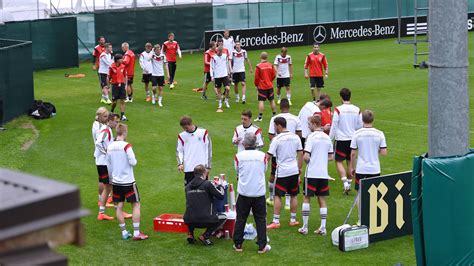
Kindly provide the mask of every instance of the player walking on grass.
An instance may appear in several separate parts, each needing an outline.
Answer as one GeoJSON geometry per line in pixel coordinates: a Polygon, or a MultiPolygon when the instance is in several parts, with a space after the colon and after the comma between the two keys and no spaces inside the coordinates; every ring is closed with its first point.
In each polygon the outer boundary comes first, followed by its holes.
{"type": "Polygon", "coordinates": [[[350,143],[351,153],[351,158],[349,170],[351,176],[355,176],[356,179],[355,184],[355,190],[358,191],[360,180],[371,177],[380,176],[381,171],[380,164],[379,155],[387,156],[387,149],[386,140],[383,132],[373,127],[374,115],[371,110],[364,110],[362,113],[363,127],[358,130],[354,133],[350,143]],[[354,163],[357,156],[357,164],[355,167],[354,163]]]}
{"type": "Polygon", "coordinates": [[[359,107],[354,105],[350,102],[351,92],[347,87],[340,90],[340,96],[343,104],[335,108],[329,136],[332,140],[336,139],[335,146],[335,158],[337,171],[343,183],[343,189],[346,194],[350,191],[352,179],[348,173],[349,168],[351,164],[351,151],[350,146],[352,137],[357,130],[362,127],[362,121],[359,107]],[[346,161],[347,170],[342,162],[346,161]]]}
{"type": "Polygon", "coordinates": [[[212,161],[212,143],[207,130],[203,128],[199,128],[193,124],[191,117],[183,116],[180,120],[180,125],[184,131],[178,134],[176,154],[178,165],[178,172],[184,172],[184,185],[186,186],[194,177],[194,168],[198,165],[203,165],[209,170],[211,169],[212,161]]]}
{"type": "Polygon", "coordinates": [[[105,46],[106,40],[104,36],[99,36],[98,41],[98,43],[94,48],[93,54],[92,54],[94,58],[92,68],[93,70],[97,70],[99,68],[99,64],[100,56],[105,50],[105,46]]]}
{"type": "Polygon", "coordinates": [[[305,78],[310,80],[310,87],[312,95],[314,101],[320,97],[320,92],[324,85],[324,79],[328,79],[328,65],[327,60],[325,54],[320,53],[320,44],[314,44],[312,53],[308,54],[306,58],[304,66],[305,70],[305,78]]]}
{"type": "Polygon", "coordinates": [[[177,54],[181,60],[182,56],[179,44],[174,40],[175,36],[173,32],[168,33],[168,41],[165,41],[163,45],[163,53],[165,54],[169,67],[169,79],[170,89],[174,89],[174,81],[177,65],[177,54]]]}
{"type": "Polygon", "coordinates": [[[237,126],[234,130],[234,134],[232,139],[232,143],[238,147],[238,152],[245,150],[243,140],[247,134],[252,134],[256,136],[256,149],[261,149],[264,145],[262,134],[262,130],[259,127],[252,124],[252,114],[250,110],[246,110],[241,113],[241,125],[237,126]]]}
{"type": "Polygon", "coordinates": [[[112,101],[111,112],[113,113],[115,109],[118,100],[120,100],[121,121],[125,121],[128,120],[125,115],[125,101],[126,97],[125,84],[127,75],[127,71],[126,67],[122,62],[122,55],[117,53],[114,57],[114,62],[109,69],[109,76],[110,82],[112,86],[112,101]]]}
{"type": "MultiPolygon", "coordinates": [[[[275,128],[275,124],[274,121],[277,117],[281,117],[285,118],[286,122],[286,127],[288,131],[299,136],[301,139],[302,133],[302,128],[301,123],[298,117],[294,115],[289,112],[290,107],[288,99],[282,99],[280,103],[280,109],[281,113],[272,117],[269,124],[269,138],[271,142],[278,133],[275,128]]],[[[267,201],[268,205],[271,206],[273,205],[274,186],[274,182],[277,163],[275,156],[272,159],[271,173],[268,186],[269,186],[269,192],[270,196],[267,201]]],[[[285,204],[285,209],[290,209],[290,195],[287,194],[285,198],[286,199],[285,204]]]]}
{"type": "Polygon", "coordinates": [[[310,210],[310,201],[311,197],[315,196],[318,198],[321,222],[319,229],[315,230],[314,233],[320,235],[326,235],[326,220],[328,212],[326,202],[326,197],[329,196],[329,186],[328,182],[330,178],[328,174],[328,160],[332,160],[334,158],[333,151],[333,145],[328,135],[323,132],[321,126],[321,117],[317,115],[309,117],[308,122],[312,133],[308,136],[306,144],[304,148],[304,160],[306,161],[307,165],[304,181],[304,198],[302,208],[303,226],[297,230],[298,232],[304,235],[308,234],[308,225],[310,210]]]}
{"type": "Polygon", "coordinates": [[[303,159],[303,150],[299,136],[288,131],[286,118],[278,117],[274,119],[275,129],[278,134],[272,141],[269,149],[267,153],[267,160],[270,160],[272,156],[276,157],[277,166],[276,167],[276,175],[274,196],[274,211],[273,222],[267,226],[267,229],[276,229],[280,228],[281,197],[285,196],[286,193],[290,194],[291,198],[290,221],[289,226],[296,226],[300,223],[296,220],[297,204],[297,196],[299,193],[299,173],[300,175],[303,159]]]}
{"type": "Polygon", "coordinates": [[[126,140],[128,133],[128,127],[124,124],[117,124],[117,140],[108,146],[107,152],[108,170],[109,174],[112,178],[113,192],[113,199],[117,206],[116,214],[122,234],[122,239],[125,240],[129,239],[132,235],[126,230],[125,220],[123,214],[123,208],[125,200],[132,204],[133,238],[133,240],[145,240],[149,237],[139,230],[140,222],[140,198],[134,175],[133,168],[137,163],[132,147],[126,140]]]}
{"type": "Polygon", "coordinates": [[[127,97],[125,102],[133,102],[133,85],[135,66],[135,53],[129,49],[129,44],[125,42],[123,43],[122,44],[122,51],[124,52],[123,59],[123,63],[126,67],[127,71],[126,84],[127,97]]]}
{"type": "Polygon", "coordinates": [[[276,90],[277,98],[277,104],[280,104],[280,100],[281,88],[286,87],[286,97],[292,106],[291,99],[291,92],[290,85],[293,73],[292,64],[292,59],[290,55],[287,55],[287,50],[286,46],[281,48],[281,53],[275,57],[274,64],[275,70],[277,73],[277,92],[276,90]]]}
{"type": "Polygon", "coordinates": [[[170,76],[168,65],[166,60],[166,56],[161,53],[161,48],[159,44],[154,45],[154,49],[151,61],[152,61],[152,77],[151,77],[153,93],[152,100],[152,104],[156,104],[156,92],[158,87],[158,106],[162,108],[163,89],[165,82],[165,68],[168,80],[170,76]]]}
{"type": "Polygon", "coordinates": [[[238,197],[236,205],[236,210],[237,216],[233,238],[234,242],[234,250],[238,252],[243,252],[242,246],[244,239],[244,229],[251,210],[256,224],[257,232],[257,245],[259,246],[258,253],[267,253],[271,248],[267,243],[265,192],[265,172],[267,168],[267,158],[265,153],[257,150],[256,137],[253,133],[245,134],[244,141],[245,150],[239,152],[235,155],[234,164],[236,170],[238,182],[238,197]]]}
{"type": "Polygon", "coordinates": [[[235,50],[233,50],[231,58],[232,70],[232,80],[234,84],[234,90],[236,99],[236,103],[240,101],[240,98],[238,90],[238,84],[241,83],[242,85],[242,104],[246,104],[246,87],[245,64],[246,61],[252,74],[253,72],[251,63],[247,55],[247,50],[241,49],[241,45],[238,40],[235,44],[235,50]]]}
{"type": "MultiPolygon", "coordinates": [[[[97,163],[97,158],[100,154],[95,144],[97,139],[97,136],[100,131],[100,129],[102,126],[107,124],[108,120],[109,114],[108,110],[104,107],[101,107],[97,109],[95,119],[92,125],[92,134],[94,146],[94,156],[95,160],[97,163]]],[[[96,162],[96,165],[98,172],[99,177],[98,190],[98,205],[100,205],[101,197],[102,193],[104,189],[104,185],[101,181],[100,183],[101,177],[102,176],[103,177],[104,176],[103,171],[99,171],[99,168],[96,162]]],[[[110,201],[108,199],[108,203],[111,203],[111,198],[110,201]]]]}
{"type": "Polygon", "coordinates": [[[104,44],[105,50],[104,52],[100,54],[99,61],[99,65],[98,72],[100,81],[100,85],[102,89],[102,94],[101,101],[99,102],[106,104],[111,104],[112,103],[109,98],[109,84],[107,76],[108,76],[110,66],[113,64],[112,51],[112,45],[109,43],[104,44]]]}
{"type": "MultiPolygon", "coordinates": [[[[201,98],[206,101],[208,100],[206,93],[208,88],[208,84],[210,83],[212,79],[210,73],[210,63],[212,58],[217,52],[216,47],[216,43],[212,40],[209,44],[209,48],[204,54],[204,78],[202,94],[201,98]]],[[[217,96],[217,91],[216,94],[217,96]]]]}
{"type": "Polygon", "coordinates": [[[263,118],[264,106],[264,101],[269,100],[272,111],[272,113],[274,116],[276,112],[276,108],[274,100],[273,80],[275,79],[276,75],[275,69],[273,67],[268,61],[267,63],[268,55],[266,52],[262,52],[260,56],[261,61],[256,67],[254,80],[254,84],[257,88],[259,105],[258,106],[259,112],[258,117],[254,121],[260,122],[263,118]]]}
{"type": "Polygon", "coordinates": [[[230,65],[228,55],[223,53],[223,47],[219,46],[217,49],[217,53],[211,58],[210,69],[211,80],[214,81],[218,99],[218,112],[222,112],[222,99],[224,101],[226,108],[230,108],[229,102],[229,98],[230,84],[229,76],[231,72],[230,69],[230,65]],[[220,92],[223,85],[224,87],[224,93],[220,92]]]}
{"type": "Polygon", "coordinates": [[[152,72],[152,63],[151,59],[153,55],[152,47],[152,43],[146,43],[145,46],[145,51],[144,51],[140,54],[139,61],[140,66],[142,70],[142,81],[145,85],[146,99],[147,103],[151,101],[151,97],[149,89],[149,84],[151,80],[152,72]]]}

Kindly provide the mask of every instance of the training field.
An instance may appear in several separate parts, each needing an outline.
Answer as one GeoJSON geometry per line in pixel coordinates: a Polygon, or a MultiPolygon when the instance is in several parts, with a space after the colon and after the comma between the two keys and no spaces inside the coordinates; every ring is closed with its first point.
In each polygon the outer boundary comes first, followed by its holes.
{"type": "MultiPolygon", "coordinates": [[[[0,134],[0,167],[6,167],[78,185],[80,189],[83,207],[91,210],[91,215],[82,219],[86,232],[86,243],[85,247],[65,246],[58,251],[68,256],[72,264],[180,264],[184,263],[203,264],[225,263],[238,264],[377,264],[392,265],[398,262],[408,265],[416,264],[412,236],[371,244],[367,250],[344,253],[332,245],[329,234],[323,237],[310,234],[301,237],[296,227],[288,227],[289,211],[282,210],[282,228],[269,232],[271,249],[270,254],[258,255],[256,245],[250,241],[244,242],[244,253],[236,254],[232,248],[232,241],[216,239],[214,247],[189,246],[183,234],[153,232],[152,221],[154,217],[164,213],[183,213],[185,208],[183,177],[176,169],[175,150],[177,134],[181,131],[179,117],[190,114],[197,125],[208,129],[213,142],[213,167],[211,175],[226,173],[228,179],[235,184],[235,172],[233,168],[233,156],[236,150],[231,141],[234,127],[240,123],[240,112],[248,107],[256,116],[257,104],[252,75],[247,71],[248,86],[247,105],[237,104],[231,98],[231,109],[225,109],[223,113],[215,113],[217,104],[210,89],[209,102],[205,102],[191,89],[202,86],[203,56],[200,52],[192,55],[186,53],[178,63],[177,78],[178,84],[174,90],[165,89],[162,109],[145,102],[143,86],[136,73],[134,102],[126,106],[129,129],[128,141],[132,143],[138,160],[135,173],[142,202],[141,229],[151,237],[146,241],[122,241],[117,221],[97,221],[97,174],[94,162],[91,127],[99,101],[100,94],[97,76],[91,69],[91,63],[82,63],[79,69],[64,69],[35,72],[35,98],[55,103],[58,111],[57,117],[39,122],[23,117],[5,125],[8,130],[0,134]],[[85,79],[65,79],[64,73],[85,73],[85,79]]],[[[363,109],[369,108],[375,111],[375,126],[385,132],[388,148],[388,156],[382,159],[382,174],[411,170],[413,156],[427,152],[428,71],[412,69],[412,46],[395,44],[393,39],[383,40],[322,45],[321,51],[327,55],[329,64],[329,76],[324,91],[330,94],[335,105],[339,104],[338,92],[341,87],[349,87],[352,91],[352,102],[363,109]]],[[[289,48],[294,64],[294,78],[292,82],[292,113],[297,114],[304,102],[311,99],[307,81],[303,77],[304,56],[311,51],[311,47],[289,48]]],[[[328,232],[341,225],[352,203],[354,191],[348,196],[343,195],[341,181],[331,181],[331,193],[328,199],[328,232]]],[[[315,200],[311,204],[310,232],[319,227],[319,208],[315,200]]],[[[267,104],[264,121],[256,124],[263,128],[266,143],[264,151],[268,149],[268,125],[271,112],[267,104]]],[[[471,103],[471,145],[474,144],[474,112],[471,103]]],[[[474,102],[473,83],[473,71],[470,71],[470,101],[474,102]]],[[[259,51],[248,52],[254,67],[257,62],[259,51]]],[[[330,162],[330,175],[338,180],[334,162],[330,162]]],[[[269,50],[271,62],[280,50],[269,50]]],[[[471,51],[473,51],[474,33],[469,35],[471,51]]],[[[301,221],[301,194],[297,219],[301,221]]],[[[270,222],[273,208],[269,208],[267,217],[270,222]]],[[[474,63],[474,54],[470,52],[470,64],[474,63]]],[[[357,218],[355,212],[350,222],[355,223],[357,218]]],[[[127,228],[131,230],[131,221],[127,220],[127,228]]],[[[109,208],[106,213],[111,215],[113,210],[109,208]]],[[[119,47],[115,45],[113,50],[118,51],[119,47]]],[[[137,73],[141,73],[137,62],[137,73]]]]}

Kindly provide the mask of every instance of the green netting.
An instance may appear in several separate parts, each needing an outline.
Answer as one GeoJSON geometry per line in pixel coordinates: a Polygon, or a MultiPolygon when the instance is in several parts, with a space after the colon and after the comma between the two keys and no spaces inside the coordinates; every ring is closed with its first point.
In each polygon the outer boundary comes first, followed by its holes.
{"type": "Polygon", "coordinates": [[[205,5],[180,6],[146,9],[140,9],[132,10],[95,13],[95,34],[105,36],[107,40],[114,45],[114,50],[118,52],[121,42],[128,42],[131,48],[134,52],[138,52],[142,50],[145,43],[150,42],[154,44],[158,43],[162,43],[167,40],[167,33],[174,32],[182,50],[187,49],[193,49],[200,47],[204,31],[212,29],[212,7],[209,3],[205,5]]]}
{"type": "Polygon", "coordinates": [[[423,232],[422,191],[422,163],[424,156],[414,158],[412,175],[411,192],[411,198],[412,220],[413,230],[414,242],[416,253],[416,258],[418,265],[425,265],[425,254],[423,241],[424,237],[423,232]]]}
{"type": "Polygon", "coordinates": [[[414,180],[411,191],[417,194],[411,196],[415,201],[412,207],[415,238],[415,245],[418,265],[474,265],[474,202],[472,194],[474,187],[474,150],[464,156],[441,158],[419,158],[414,161],[414,180]],[[419,176],[415,177],[415,169],[419,174],[421,164],[421,183],[419,176]],[[415,184],[422,187],[415,188],[415,184]]]}
{"type": "Polygon", "coordinates": [[[32,52],[34,69],[44,69],[57,68],[74,67],[78,66],[77,23],[75,17],[61,17],[61,18],[16,22],[10,22],[0,25],[0,38],[32,41],[33,45],[32,52]]]}
{"type": "Polygon", "coordinates": [[[18,41],[12,40],[0,40],[0,61],[2,62],[0,72],[0,106],[1,118],[0,125],[20,115],[25,114],[32,105],[34,99],[33,82],[32,47],[31,42],[18,41]]]}

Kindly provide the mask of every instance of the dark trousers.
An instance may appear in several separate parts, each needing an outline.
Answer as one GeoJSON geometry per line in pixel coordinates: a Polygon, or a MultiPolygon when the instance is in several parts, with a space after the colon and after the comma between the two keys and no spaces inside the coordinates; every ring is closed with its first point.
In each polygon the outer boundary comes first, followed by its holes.
{"type": "Polygon", "coordinates": [[[194,172],[185,172],[184,175],[185,173],[184,178],[184,185],[186,186],[194,177],[194,172]]]}
{"type": "Polygon", "coordinates": [[[226,219],[225,214],[223,217],[219,216],[219,218],[218,222],[212,223],[189,223],[187,224],[189,233],[194,236],[194,232],[195,228],[206,228],[206,231],[202,235],[206,238],[210,238],[210,236],[226,222],[226,219]]]}
{"type": "Polygon", "coordinates": [[[176,70],[177,67],[176,62],[168,62],[169,72],[170,78],[169,83],[170,81],[170,85],[173,84],[174,79],[176,70]]]}
{"type": "Polygon", "coordinates": [[[266,215],[266,207],[265,196],[257,197],[248,197],[239,195],[237,200],[236,207],[237,218],[234,230],[234,234],[233,239],[235,244],[238,245],[242,244],[244,240],[244,231],[248,216],[249,216],[250,210],[252,210],[254,218],[256,224],[257,236],[257,245],[261,248],[265,247],[267,243],[266,215]]]}

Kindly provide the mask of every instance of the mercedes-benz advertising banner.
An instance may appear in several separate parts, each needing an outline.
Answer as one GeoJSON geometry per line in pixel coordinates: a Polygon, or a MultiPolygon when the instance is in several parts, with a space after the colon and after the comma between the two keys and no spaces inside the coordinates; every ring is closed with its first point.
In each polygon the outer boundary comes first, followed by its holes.
{"type": "MultiPolygon", "coordinates": [[[[389,38],[396,38],[398,35],[398,21],[395,17],[394,19],[389,19],[358,21],[334,23],[326,23],[302,25],[243,29],[230,30],[232,35],[235,40],[239,40],[244,48],[248,50],[254,50],[272,48],[276,48],[284,46],[296,46],[311,45],[315,43],[323,44],[324,43],[343,42],[374,39],[389,38]]],[[[414,34],[415,26],[413,17],[401,18],[401,29],[400,36],[404,37],[409,36],[414,34]]],[[[205,48],[208,49],[208,45],[210,41],[216,41],[223,36],[221,31],[206,31],[204,35],[205,41],[205,48]]],[[[427,32],[428,26],[426,21],[426,17],[419,17],[416,26],[419,35],[427,32]]],[[[473,27],[474,13],[469,13],[467,21],[467,29],[471,31],[473,27]]]]}

